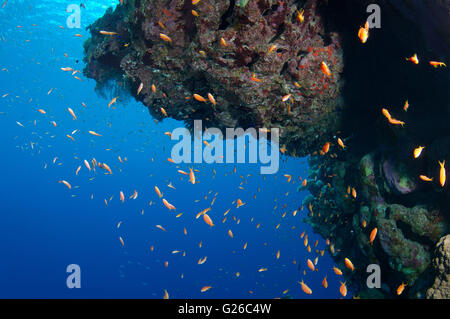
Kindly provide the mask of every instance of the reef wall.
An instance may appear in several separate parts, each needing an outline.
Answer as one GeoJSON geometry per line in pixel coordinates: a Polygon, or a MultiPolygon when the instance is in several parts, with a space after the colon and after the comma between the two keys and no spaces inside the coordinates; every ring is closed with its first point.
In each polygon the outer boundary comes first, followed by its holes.
{"type": "Polygon", "coordinates": [[[437,274],[435,278],[435,281],[432,286],[427,292],[427,298],[440,299],[450,299],[450,235],[447,235],[440,240],[436,246],[435,257],[433,261],[433,265],[437,274]]]}
{"type": "MultiPolygon", "coordinates": [[[[342,92],[346,106],[342,121],[341,134],[348,148],[343,150],[331,139],[330,155],[310,157],[311,168],[308,187],[312,195],[303,203],[311,208],[310,216],[307,220],[317,232],[331,241],[330,251],[335,261],[344,268],[344,258],[350,258],[360,271],[354,272],[346,270],[345,275],[357,295],[363,298],[415,298],[436,297],[440,294],[427,293],[427,289],[439,278],[434,264],[435,246],[441,237],[449,233],[450,197],[448,182],[442,187],[439,182],[440,176],[440,161],[450,162],[450,117],[449,78],[448,69],[435,69],[427,63],[432,60],[448,61],[448,54],[427,37],[426,26],[419,24],[423,19],[411,19],[409,13],[414,12],[416,16],[429,15],[418,11],[422,1],[376,1],[381,7],[381,29],[370,30],[369,40],[363,45],[355,40],[355,27],[364,23],[366,5],[373,1],[348,1],[346,6],[330,1],[328,11],[332,13],[341,34],[345,68],[344,76],[346,84],[342,92]],[[369,289],[366,285],[366,267],[371,263],[380,265],[382,272],[382,289],[369,289]],[[385,108],[406,123],[402,126],[390,124],[380,111],[385,108]],[[420,65],[414,65],[404,59],[416,53],[420,56],[420,65]],[[413,150],[419,146],[424,146],[424,152],[417,158],[413,158],[413,150]],[[370,244],[369,235],[374,228],[378,230],[374,243],[370,244]],[[402,295],[398,296],[397,287],[403,283],[408,284],[402,295]],[[428,182],[420,179],[419,175],[425,175],[433,180],[428,182]],[[410,107],[404,111],[406,99],[410,107]],[[356,198],[351,191],[354,187],[356,191],[356,198]]],[[[448,5],[449,1],[429,1],[423,6],[437,8],[448,5]]],[[[435,33],[433,39],[442,44],[449,40],[435,33]]],[[[446,11],[447,19],[443,25],[434,23],[433,28],[443,29],[449,18],[450,13],[446,11]]]]}

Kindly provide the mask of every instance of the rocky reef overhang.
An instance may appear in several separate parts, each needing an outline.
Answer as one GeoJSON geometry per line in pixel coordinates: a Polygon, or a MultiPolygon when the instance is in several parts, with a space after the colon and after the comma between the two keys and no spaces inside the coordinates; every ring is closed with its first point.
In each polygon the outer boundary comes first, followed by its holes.
{"type": "Polygon", "coordinates": [[[306,156],[318,143],[337,129],[343,102],[339,99],[342,83],[340,75],[343,70],[343,60],[340,39],[337,33],[330,31],[320,13],[320,1],[302,1],[252,0],[243,2],[234,0],[202,0],[195,5],[189,0],[172,0],[134,1],[130,0],[110,11],[89,27],[93,37],[85,43],[85,75],[96,80],[99,87],[111,80],[121,81],[128,92],[147,106],[153,117],[160,119],[165,116],[161,111],[161,106],[169,117],[185,121],[188,127],[192,127],[192,119],[202,119],[207,127],[281,128],[281,144],[286,144],[288,149],[306,156]],[[331,71],[331,76],[324,74],[320,67],[323,61],[331,71]],[[204,97],[206,102],[194,100],[194,93],[204,97]],[[215,98],[216,106],[206,99],[209,93],[215,98]],[[104,35],[100,31],[114,32],[114,35],[104,35]],[[138,95],[138,89],[142,82],[143,87],[138,95]],[[297,18],[301,11],[304,19],[297,18]],[[284,102],[284,96],[291,96],[284,102]]]}

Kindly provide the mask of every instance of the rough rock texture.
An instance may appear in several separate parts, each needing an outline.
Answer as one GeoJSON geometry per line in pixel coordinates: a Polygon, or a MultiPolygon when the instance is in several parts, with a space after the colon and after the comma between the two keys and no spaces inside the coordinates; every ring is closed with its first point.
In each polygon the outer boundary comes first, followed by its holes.
{"type": "Polygon", "coordinates": [[[437,273],[434,284],[432,286],[427,292],[427,298],[436,299],[450,299],[450,235],[441,238],[436,247],[435,257],[433,261],[433,265],[437,273]]]}
{"type": "Polygon", "coordinates": [[[100,86],[113,79],[125,79],[131,94],[148,106],[152,116],[162,119],[161,106],[169,116],[179,120],[185,120],[188,126],[192,126],[192,119],[202,119],[207,127],[281,127],[281,143],[303,155],[311,151],[311,146],[336,130],[339,120],[338,114],[340,86],[340,74],[343,69],[342,52],[338,35],[325,29],[318,5],[321,1],[313,0],[303,1],[249,0],[244,7],[234,0],[203,0],[194,6],[188,0],[170,0],[139,1],[135,0],[108,12],[90,27],[92,38],[85,43],[85,75],[95,79],[100,86]],[[216,98],[217,106],[192,99],[194,93],[206,97],[209,92],[216,98]],[[320,69],[321,62],[325,62],[333,74],[329,78],[320,69]],[[118,32],[113,37],[100,34],[100,30],[118,32]],[[298,10],[304,10],[304,22],[297,21],[298,10]],[[172,43],[161,40],[160,33],[170,36],[172,43]],[[137,89],[141,82],[145,86],[137,97],[137,89]],[[292,95],[288,101],[282,103],[282,96],[292,95]],[[273,52],[268,52],[271,45],[277,45],[273,52]],[[196,17],[191,13],[194,9],[200,15],[196,17]],[[251,81],[252,76],[258,78],[260,82],[251,81]],[[221,44],[221,39],[225,39],[226,45],[221,44]],[[154,83],[156,94],[151,88],[154,83]]]}

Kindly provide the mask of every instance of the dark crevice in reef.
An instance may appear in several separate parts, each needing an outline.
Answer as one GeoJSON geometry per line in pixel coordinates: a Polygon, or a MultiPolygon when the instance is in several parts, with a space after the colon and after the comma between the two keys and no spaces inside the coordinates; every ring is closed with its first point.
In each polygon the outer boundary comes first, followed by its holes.
{"type": "Polygon", "coordinates": [[[219,26],[219,30],[226,30],[232,23],[231,19],[232,17],[235,6],[235,4],[236,0],[229,0],[230,3],[228,8],[226,12],[221,16],[220,20],[221,22],[219,26]]]}
{"type": "Polygon", "coordinates": [[[409,224],[406,223],[401,220],[397,220],[396,223],[397,228],[400,229],[405,237],[406,238],[415,242],[417,242],[427,248],[431,248],[434,247],[434,243],[428,238],[424,236],[421,236],[414,232],[409,224]]]}
{"type": "Polygon", "coordinates": [[[184,5],[182,9],[184,22],[184,30],[187,38],[191,41],[193,40],[197,32],[197,28],[195,22],[195,18],[192,14],[192,9],[193,11],[194,7],[191,0],[184,0],[184,5]]]}
{"type": "Polygon", "coordinates": [[[271,14],[277,10],[279,5],[277,4],[272,5],[270,8],[269,8],[265,10],[264,11],[262,15],[265,16],[267,16],[271,14]]]}
{"type": "Polygon", "coordinates": [[[286,74],[284,73],[287,71],[288,67],[288,62],[285,62],[283,65],[282,70],[281,68],[280,75],[286,74]]]}
{"type": "Polygon", "coordinates": [[[269,43],[273,43],[280,38],[285,31],[286,28],[284,23],[282,23],[278,28],[276,33],[274,37],[269,41],[269,43]]]}

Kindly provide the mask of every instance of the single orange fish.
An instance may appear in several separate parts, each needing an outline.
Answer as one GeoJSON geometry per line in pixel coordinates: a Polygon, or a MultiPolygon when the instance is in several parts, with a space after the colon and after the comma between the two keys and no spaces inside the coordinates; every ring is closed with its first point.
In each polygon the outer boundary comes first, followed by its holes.
{"type": "Polygon", "coordinates": [[[204,214],[203,217],[204,221],[211,227],[215,226],[214,225],[212,220],[209,216],[208,214],[204,214]]]}
{"type": "Polygon", "coordinates": [[[189,177],[190,182],[193,184],[195,184],[196,181],[194,172],[192,168],[190,168],[189,177]]]}
{"type": "Polygon", "coordinates": [[[199,101],[200,102],[206,102],[207,100],[205,98],[198,94],[194,94],[193,96],[195,100],[199,101]]]}
{"type": "Polygon", "coordinates": [[[369,36],[369,24],[367,20],[364,26],[365,27],[360,27],[360,28],[358,32],[358,36],[359,38],[362,43],[366,43],[369,36]]]}
{"type": "Polygon", "coordinates": [[[334,266],[333,269],[336,275],[342,275],[343,274],[342,271],[338,268],[334,266]]]}
{"type": "Polygon", "coordinates": [[[446,64],[442,62],[432,61],[430,61],[429,64],[435,68],[440,67],[446,67],[446,64]]]}
{"type": "Polygon", "coordinates": [[[325,75],[329,77],[331,76],[331,72],[328,66],[325,62],[322,61],[320,66],[322,71],[325,75]]]}
{"type": "Polygon", "coordinates": [[[352,271],[356,270],[354,268],[354,266],[350,260],[351,259],[346,258],[344,259],[345,265],[346,267],[352,271]]]}
{"type": "Polygon", "coordinates": [[[445,187],[444,186],[446,182],[446,175],[445,164],[445,160],[441,163],[439,160],[440,170],[440,183],[441,187],[445,187]]]}
{"type": "Polygon", "coordinates": [[[417,54],[415,54],[411,57],[407,58],[404,58],[408,61],[410,61],[414,63],[415,64],[419,64],[419,60],[417,54]]]}
{"type": "Polygon", "coordinates": [[[376,238],[377,232],[378,231],[377,228],[375,228],[371,231],[370,236],[370,244],[373,244],[374,239],[376,238]]]}
{"type": "Polygon", "coordinates": [[[397,289],[397,295],[401,295],[407,285],[408,284],[403,283],[402,284],[401,283],[397,289]]]}
{"type": "Polygon", "coordinates": [[[325,276],[322,282],[322,286],[325,288],[329,288],[328,287],[327,277],[325,276]]]}
{"type": "Polygon", "coordinates": [[[168,36],[162,33],[160,33],[160,38],[164,41],[168,42],[172,42],[172,39],[168,36]]]}
{"type": "Polygon", "coordinates": [[[176,210],[175,206],[174,206],[171,204],[165,199],[162,200],[164,205],[170,210],[176,210]]]}
{"type": "Polygon", "coordinates": [[[347,293],[347,288],[345,282],[343,284],[341,281],[340,292],[343,297],[346,297],[347,293]]]}
{"type": "Polygon", "coordinates": [[[326,142],[322,148],[322,150],[324,153],[324,154],[328,153],[330,147],[330,143],[328,142],[326,142]]]}
{"type": "Polygon", "coordinates": [[[211,286],[205,286],[201,288],[201,292],[205,292],[211,289],[213,287],[211,286]]]}
{"type": "Polygon", "coordinates": [[[303,291],[304,292],[309,295],[313,294],[312,293],[312,291],[303,281],[303,280],[300,282],[301,286],[301,287],[303,291]]]}
{"type": "Polygon", "coordinates": [[[429,182],[433,181],[433,178],[431,178],[425,175],[420,175],[419,178],[424,181],[429,182]]]}

